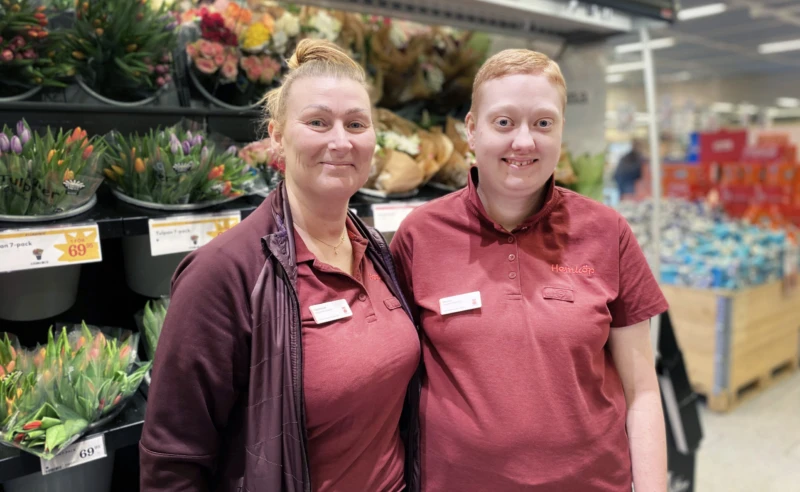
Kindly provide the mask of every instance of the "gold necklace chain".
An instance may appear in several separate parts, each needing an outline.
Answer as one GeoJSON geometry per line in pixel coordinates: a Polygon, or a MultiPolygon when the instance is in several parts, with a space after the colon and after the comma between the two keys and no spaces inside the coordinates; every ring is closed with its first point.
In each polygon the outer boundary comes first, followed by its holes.
{"type": "Polygon", "coordinates": [[[338,252],[337,249],[344,243],[345,237],[345,231],[343,231],[340,240],[338,244],[334,246],[312,235],[306,230],[302,227],[295,223],[295,226],[302,230],[312,238],[329,247],[333,249],[334,255],[338,256],[338,252]]]}

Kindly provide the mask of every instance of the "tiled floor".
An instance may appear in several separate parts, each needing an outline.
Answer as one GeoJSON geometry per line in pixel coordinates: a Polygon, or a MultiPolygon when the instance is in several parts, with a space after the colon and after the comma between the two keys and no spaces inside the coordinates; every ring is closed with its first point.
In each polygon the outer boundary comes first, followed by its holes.
{"type": "Polygon", "coordinates": [[[698,456],[696,473],[697,483],[696,492],[800,492],[800,373],[796,373],[741,405],[728,414],[716,414],[701,406],[701,416],[705,436],[698,456]]]}

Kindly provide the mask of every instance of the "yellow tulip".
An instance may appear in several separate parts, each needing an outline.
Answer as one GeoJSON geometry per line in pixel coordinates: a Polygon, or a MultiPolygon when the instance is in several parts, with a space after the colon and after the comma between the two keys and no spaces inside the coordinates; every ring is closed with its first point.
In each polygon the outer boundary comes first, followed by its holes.
{"type": "Polygon", "coordinates": [[[47,159],[47,163],[50,163],[55,154],[55,149],[51,149],[48,153],[47,159]]]}
{"type": "Polygon", "coordinates": [[[104,169],[103,171],[106,176],[107,177],[113,181],[116,181],[117,179],[117,175],[109,169],[104,169]]]}
{"type": "Polygon", "coordinates": [[[119,166],[115,165],[112,165],[111,167],[115,173],[119,175],[120,176],[124,175],[125,172],[124,169],[119,166]]]}
{"type": "Polygon", "coordinates": [[[63,178],[64,182],[65,181],[74,179],[74,173],[72,170],[68,169],[66,169],[63,178]]]}
{"type": "Polygon", "coordinates": [[[146,167],[144,161],[140,158],[136,158],[135,163],[135,170],[137,173],[141,173],[145,171],[146,167]]]}

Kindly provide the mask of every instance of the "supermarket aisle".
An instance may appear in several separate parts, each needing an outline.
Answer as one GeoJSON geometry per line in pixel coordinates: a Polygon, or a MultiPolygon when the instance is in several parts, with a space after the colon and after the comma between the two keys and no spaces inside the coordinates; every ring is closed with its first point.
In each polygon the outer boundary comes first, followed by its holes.
{"type": "Polygon", "coordinates": [[[701,414],[705,436],[697,463],[697,492],[800,492],[800,372],[777,384],[765,392],[725,415],[716,414],[701,406],[701,414]]]}

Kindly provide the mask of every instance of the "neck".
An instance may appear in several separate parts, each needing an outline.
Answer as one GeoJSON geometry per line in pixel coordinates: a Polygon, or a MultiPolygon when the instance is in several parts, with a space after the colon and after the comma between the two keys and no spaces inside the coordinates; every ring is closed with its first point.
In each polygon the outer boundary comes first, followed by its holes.
{"type": "Polygon", "coordinates": [[[531,216],[541,210],[544,205],[546,185],[532,195],[522,198],[510,197],[499,194],[492,196],[488,198],[486,193],[479,183],[477,187],[477,193],[489,217],[505,229],[510,232],[515,229],[531,216]]]}
{"type": "Polygon", "coordinates": [[[348,205],[346,200],[340,203],[329,198],[323,200],[317,197],[308,196],[287,180],[286,187],[288,200],[294,224],[313,237],[331,244],[335,244],[339,242],[346,224],[348,205]]]}

